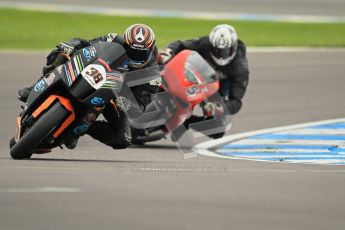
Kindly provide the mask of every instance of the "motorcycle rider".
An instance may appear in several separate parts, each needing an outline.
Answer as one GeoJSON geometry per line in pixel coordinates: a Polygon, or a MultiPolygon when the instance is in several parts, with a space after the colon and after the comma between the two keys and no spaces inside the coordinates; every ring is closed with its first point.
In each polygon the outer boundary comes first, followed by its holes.
{"type": "MultiPolygon", "coordinates": [[[[67,62],[66,55],[72,55],[75,50],[79,50],[83,48],[94,44],[100,41],[118,43],[124,47],[128,58],[124,61],[120,71],[134,71],[140,69],[157,66],[157,61],[156,57],[158,52],[155,43],[155,35],[153,31],[149,26],[142,24],[133,24],[126,29],[123,36],[114,33],[110,33],[106,35],[89,40],[78,38],[74,38],[67,42],[61,42],[47,57],[47,62],[42,71],[41,78],[58,66],[67,62]]],[[[116,149],[127,148],[131,143],[131,127],[123,111],[114,103],[106,106],[103,112],[106,121],[95,121],[93,125],[88,129],[87,134],[103,143],[116,149]]],[[[157,89],[157,87],[146,84],[138,87],[133,87],[134,95],[139,103],[144,106],[150,102],[151,96],[157,89]]],[[[34,85],[20,90],[17,93],[19,99],[25,103],[34,85]]],[[[76,147],[78,138],[64,142],[66,147],[72,149],[76,147]]]]}
{"type": "MultiPolygon", "coordinates": [[[[219,94],[223,97],[223,102],[231,115],[239,112],[242,106],[242,98],[244,97],[248,83],[249,75],[248,61],[246,55],[246,47],[243,41],[238,39],[236,31],[233,26],[225,24],[220,24],[213,28],[209,36],[205,36],[183,41],[178,40],[171,43],[164,49],[159,54],[161,62],[166,63],[175,55],[185,49],[193,50],[198,52],[215,70],[220,80],[220,87],[219,94]]],[[[213,102],[207,102],[203,107],[204,114],[207,114],[207,117],[214,115],[217,105],[213,102]]],[[[195,116],[191,116],[184,124],[188,129],[188,125],[194,123],[207,119],[209,118],[195,116]]],[[[223,136],[224,132],[220,133],[209,135],[209,136],[216,139],[223,136]]]]}

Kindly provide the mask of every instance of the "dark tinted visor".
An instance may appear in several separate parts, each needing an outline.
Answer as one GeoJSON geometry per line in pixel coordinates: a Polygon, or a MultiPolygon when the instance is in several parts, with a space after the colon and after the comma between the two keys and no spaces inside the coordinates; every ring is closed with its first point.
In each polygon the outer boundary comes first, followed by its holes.
{"type": "Polygon", "coordinates": [[[222,48],[212,47],[211,51],[214,56],[215,57],[219,59],[226,59],[232,56],[235,51],[234,47],[232,46],[233,47],[226,48],[222,48]]]}
{"type": "Polygon", "coordinates": [[[135,62],[138,62],[143,63],[147,62],[151,55],[152,51],[152,49],[137,49],[129,47],[127,49],[127,55],[129,59],[135,62]]]}

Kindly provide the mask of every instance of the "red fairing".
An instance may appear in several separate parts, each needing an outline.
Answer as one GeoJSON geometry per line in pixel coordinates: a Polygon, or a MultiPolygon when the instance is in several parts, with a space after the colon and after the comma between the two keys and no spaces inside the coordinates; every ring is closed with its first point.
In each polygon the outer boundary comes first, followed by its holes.
{"type": "Polygon", "coordinates": [[[219,81],[214,79],[214,71],[202,57],[194,51],[188,50],[184,50],[176,55],[175,57],[166,64],[161,74],[164,82],[163,87],[165,91],[170,93],[175,100],[176,107],[176,112],[167,125],[170,131],[182,125],[184,121],[192,115],[194,107],[204,101],[209,97],[218,92],[219,86],[219,81]]]}

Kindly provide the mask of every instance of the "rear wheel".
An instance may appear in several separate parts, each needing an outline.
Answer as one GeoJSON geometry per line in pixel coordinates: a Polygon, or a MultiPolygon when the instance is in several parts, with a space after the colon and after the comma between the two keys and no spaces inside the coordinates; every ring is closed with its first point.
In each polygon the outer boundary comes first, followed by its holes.
{"type": "Polygon", "coordinates": [[[50,109],[37,120],[30,130],[25,133],[15,144],[10,142],[10,154],[13,159],[20,159],[31,158],[32,152],[42,141],[44,139],[52,132],[57,125],[61,123],[69,113],[60,103],[61,102],[56,102],[50,109]]]}

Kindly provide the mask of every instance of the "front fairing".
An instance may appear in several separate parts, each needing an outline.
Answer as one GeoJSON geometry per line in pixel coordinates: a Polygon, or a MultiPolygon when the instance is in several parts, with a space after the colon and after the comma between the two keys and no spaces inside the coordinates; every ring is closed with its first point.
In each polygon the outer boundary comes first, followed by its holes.
{"type": "Polygon", "coordinates": [[[206,100],[211,96],[218,92],[219,88],[219,82],[215,77],[215,72],[213,69],[197,52],[189,50],[184,50],[179,53],[169,62],[165,66],[162,72],[163,84],[163,89],[171,94],[174,99],[177,108],[175,114],[168,123],[169,130],[173,130],[183,124],[183,122],[191,116],[195,106],[206,100]]]}
{"type": "Polygon", "coordinates": [[[188,50],[184,50],[175,56],[164,68],[162,74],[165,84],[165,90],[169,91],[173,95],[194,106],[200,103],[212,95],[219,91],[219,81],[214,78],[216,74],[212,67],[200,56],[197,52],[188,50]]]}

